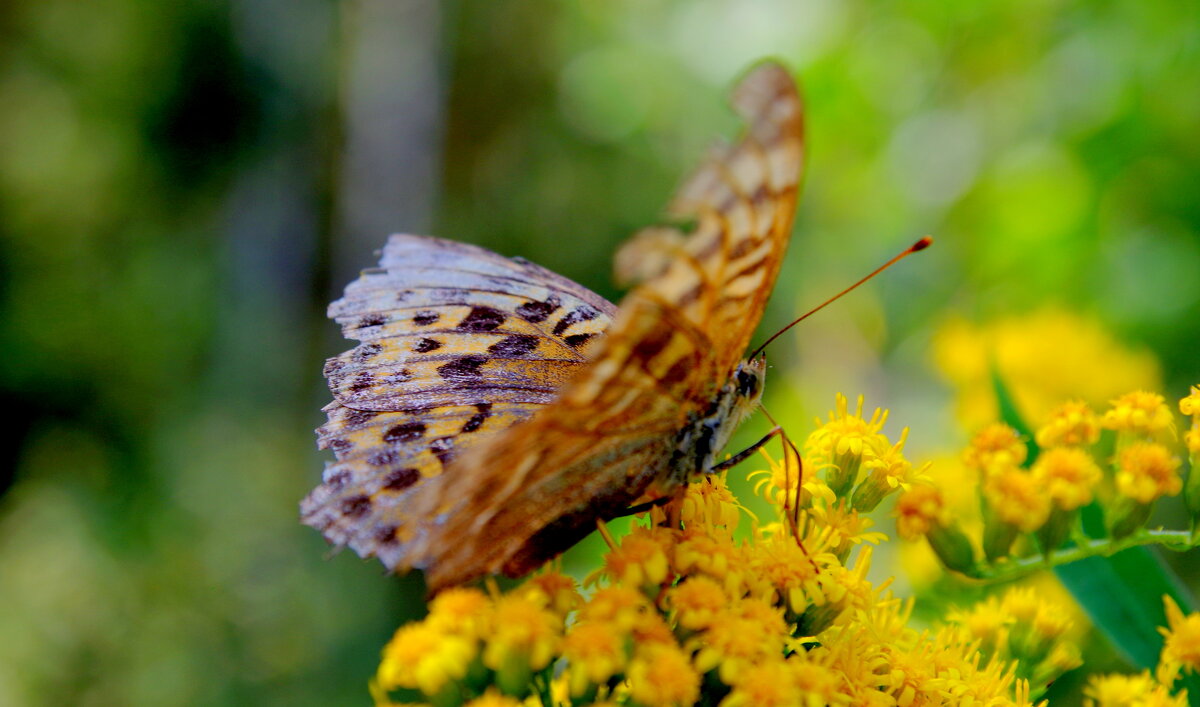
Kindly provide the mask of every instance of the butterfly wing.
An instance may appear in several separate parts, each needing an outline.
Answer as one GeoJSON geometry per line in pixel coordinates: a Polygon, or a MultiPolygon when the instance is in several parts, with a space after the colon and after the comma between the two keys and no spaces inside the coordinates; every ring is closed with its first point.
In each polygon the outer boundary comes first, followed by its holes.
{"type": "Polygon", "coordinates": [[[400,537],[393,567],[424,567],[430,589],[461,583],[488,572],[518,574],[541,563],[590,530],[596,518],[610,517],[649,490],[670,494],[681,479],[663,478],[680,430],[707,406],[734,370],[759,320],[780,266],[790,232],[802,156],[802,112],[795,84],[784,68],[768,62],[750,73],[734,91],[734,106],[750,125],[742,141],[715,154],[682,188],[671,205],[676,215],[696,217],[698,227],[685,238],[633,239],[633,258],[660,264],[641,273],[644,281],[625,298],[608,333],[598,344],[591,365],[581,368],[556,399],[536,416],[491,439],[454,462],[453,473],[430,481],[415,493],[406,509],[416,518],[413,535],[400,537]],[[666,256],[655,250],[665,244],[674,250],[666,256]]]}
{"type": "Polygon", "coordinates": [[[393,235],[385,246],[379,267],[365,271],[328,310],[347,336],[362,344],[328,361],[324,370],[335,400],[325,408],[329,421],[317,430],[320,447],[334,450],[336,461],[327,465],[323,483],[302,502],[302,518],[338,546],[348,544],[365,557],[389,547],[405,516],[398,509],[424,479],[440,475],[456,456],[524,420],[553,400],[566,379],[582,365],[615,311],[612,304],[578,284],[527,261],[505,258],[482,248],[429,237],[393,235]]]}

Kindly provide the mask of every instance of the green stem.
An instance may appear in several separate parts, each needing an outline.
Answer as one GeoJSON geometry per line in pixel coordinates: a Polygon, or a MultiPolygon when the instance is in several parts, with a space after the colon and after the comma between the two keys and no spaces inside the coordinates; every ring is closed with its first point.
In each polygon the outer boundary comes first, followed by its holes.
{"type": "Polygon", "coordinates": [[[1187,531],[1144,530],[1118,540],[1107,538],[1085,540],[1072,547],[1053,551],[1047,556],[1039,554],[1017,559],[1009,558],[999,565],[975,567],[972,571],[962,573],[967,577],[991,582],[1010,581],[1027,575],[1039,570],[1045,570],[1091,557],[1108,557],[1132,547],[1152,545],[1159,545],[1174,551],[1185,551],[1200,546],[1200,540],[1187,531]]]}

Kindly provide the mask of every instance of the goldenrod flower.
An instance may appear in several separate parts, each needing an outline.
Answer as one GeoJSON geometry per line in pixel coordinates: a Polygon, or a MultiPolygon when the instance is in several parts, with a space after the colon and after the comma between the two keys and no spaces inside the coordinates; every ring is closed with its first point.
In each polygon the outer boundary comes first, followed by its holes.
{"type": "MultiPolygon", "coordinates": [[[[841,591],[840,587],[829,587],[822,576],[813,558],[813,554],[819,549],[816,543],[803,546],[790,534],[782,532],[762,533],[759,541],[747,549],[749,563],[753,575],[772,590],[779,600],[780,605],[785,606],[797,615],[802,614],[810,604],[822,604],[831,599],[827,595],[831,589],[835,594],[841,591]]],[[[840,596],[831,598],[836,601],[840,596]]]]}
{"type": "Polygon", "coordinates": [[[1120,494],[1143,504],[1148,504],[1162,496],[1172,496],[1178,494],[1182,488],[1182,481],[1177,472],[1181,462],[1165,447],[1157,443],[1136,442],[1123,449],[1118,456],[1116,483],[1117,489],[1120,494]]]}
{"type": "Polygon", "coordinates": [[[567,662],[567,670],[571,696],[580,697],[591,688],[605,683],[613,676],[623,672],[627,663],[628,635],[609,623],[593,621],[583,621],[573,626],[564,639],[562,653],[567,662]]]}
{"type": "Polygon", "coordinates": [[[1027,454],[1027,447],[1017,431],[1004,423],[996,422],[984,427],[977,432],[964,452],[963,463],[968,467],[986,475],[996,470],[1018,467],[1025,461],[1027,454]]]}
{"type": "Polygon", "coordinates": [[[877,408],[869,421],[862,417],[864,398],[859,396],[855,413],[849,414],[847,398],[839,393],[836,397],[836,409],[830,413],[829,420],[823,423],[817,419],[818,428],[808,438],[805,444],[805,453],[809,464],[817,470],[825,471],[826,483],[838,497],[848,493],[857,480],[859,470],[865,457],[873,458],[878,456],[878,452],[891,446],[880,432],[887,420],[887,412],[877,408]]]}
{"type": "Polygon", "coordinates": [[[604,573],[617,583],[632,587],[640,587],[656,594],[658,586],[665,582],[670,571],[668,555],[674,543],[674,538],[671,532],[657,526],[652,526],[648,528],[638,527],[621,540],[619,547],[609,551],[605,558],[604,573]]]}
{"type": "Polygon", "coordinates": [[[523,702],[508,696],[506,696],[493,689],[489,689],[485,694],[466,703],[463,707],[522,707],[523,702]]]}
{"type": "Polygon", "coordinates": [[[492,629],[483,652],[483,664],[497,672],[497,684],[505,694],[522,695],[532,673],[546,667],[554,657],[559,647],[563,625],[561,618],[525,596],[509,594],[500,597],[496,602],[492,629]]]}
{"type": "Polygon", "coordinates": [[[896,525],[899,536],[908,540],[917,540],[929,533],[932,528],[948,525],[949,517],[940,491],[936,486],[923,484],[914,486],[899,497],[896,507],[896,525]]]}
{"type": "Polygon", "coordinates": [[[646,707],[672,707],[695,704],[700,694],[700,676],[685,654],[679,648],[660,644],[653,644],[638,649],[628,669],[629,693],[635,702],[646,707]]]}
{"type": "Polygon", "coordinates": [[[532,601],[560,616],[564,617],[576,608],[583,602],[574,579],[558,571],[543,571],[528,578],[521,586],[521,591],[532,601]]]}
{"type": "Polygon", "coordinates": [[[1173,697],[1166,687],[1155,682],[1148,670],[1136,675],[1119,675],[1093,676],[1084,690],[1085,700],[1084,707],[1188,707],[1186,690],[1173,697]]]}
{"type": "MultiPolygon", "coordinates": [[[[1185,442],[1190,453],[1195,456],[1200,457],[1200,386],[1191,386],[1189,395],[1179,401],[1179,407],[1182,413],[1192,417],[1192,426],[1185,434],[1185,442]]],[[[1195,460],[1192,465],[1196,465],[1195,460]]]]}
{"type": "Polygon", "coordinates": [[[1165,639],[1156,674],[1157,679],[1164,686],[1170,689],[1181,672],[1200,673],[1200,613],[1193,613],[1185,616],[1174,600],[1169,596],[1163,596],[1168,626],[1159,628],[1165,639]]]}
{"type": "Polygon", "coordinates": [[[1090,454],[1076,447],[1058,447],[1045,450],[1038,457],[1033,466],[1031,471],[1039,486],[1058,508],[1065,510],[1073,510],[1090,503],[1093,497],[1093,488],[1102,480],[1102,473],[1090,454]]]}
{"type": "Polygon", "coordinates": [[[844,500],[840,499],[829,505],[818,504],[808,510],[808,514],[820,525],[829,530],[828,540],[832,553],[840,560],[844,560],[853,546],[865,543],[878,544],[888,537],[881,532],[868,530],[874,525],[871,518],[848,505],[844,500]]]}
{"type": "Polygon", "coordinates": [[[681,518],[686,528],[699,524],[704,524],[710,527],[723,527],[731,531],[736,530],[741,513],[745,510],[727,487],[724,473],[705,476],[697,482],[689,485],[681,506],[681,518]]]}
{"type": "Polygon", "coordinates": [[[667,594],[667,601],[679,626],[690,631],[708,628],[728,605],[729,598],[720,585],[708,577],[698,576],[688,578],[671,588],[667,594]]]}
{"type": "Polygon", "coordinates": [[[747,598],[733,604],[703,632],[689,641],[688,645],[697,650],[694,662],[696,669],[703,674],[717,667],[722,682],[728,684],[745,668],[779,654],[788,634],[781,611],[765,601],[753,598],[747,598]]]}
{"type": "Polygon", "coordinates": [[[472,588],[456,587],[442,591],[429,603],[429,615],[425,621],[428,626],[447,633],[452,633],[468,638],[478,637],[483,633],[491,617],[492,601],[482,591],[472,588]]]}
{"type": "Polygon", "coordinates": [[[712,578],[723,586],[730,595],[740,595],[745,579],[742,569],[745,564],[743,551],[734,545],[732,537],[725,533],[715,533],[711,534],[693,530],[685,530],[682,538],[674,550],[674,569],[679,574],[702,574],[712,578]]]}
{"type": "Polygon", "coordinates": [[[376,677],[377,684],[386,691],[402,688],[417,689],[431,697],[436,695],[451,682],[462,679],[466,675],[469,664],[476,655],[476,644],[474,640],[447,633],[425,623],[419,622],[400,627],[385,647],[376,677]]]}
{"type": "Polygon", "coordinates": [[[634,588],[617,584],[599,589],[578,611],[578,620],[612,624],[621,632],[631,632],[640,620],[641,615],[651,610],[651,606],[644,594],[634,588]]]}
{"type": "Polygon", "coordinates": [[[800,657],[785,660],[781,657],[748,668],[734,677],[733,690],[720,703],[720,707],[794,707],[807,704],[826,705],[835,693],[836,682],[831,675],[819,687],[824,688],[824,695],[812,693],[808,688],[814,681],[812,677],[826,671],[810,671],[804,676],[809,684],[802,688],[800,684],[800,675],[796,668],[804,662],[800,657]]]}
{"type": "Polygon", "coordinates": [[[1005,523],[1025,532],[1036,530],[1047,520],[1050,509],[1050,500],[1040,487],[1033,475],[1016,467],[1010,466],[1001,468],[996,466],[984,482],[984,494],[990,510],[1005,523]]]}
{"type": "Polygon", "coordinates": [[[1083,316],[1057,308],[1046,308],[1031,313],[1002,318],[983,325],[974,325],[959,317],[946,322],[935,335],[932,348],[938,368],[956,387],[959,418],[970,429],[997,418],[999,411],[992,377],[997,372],[1027,419],[1042,420],[1064,399],[1082,399],[1095,407],[1126,391],[1140,387],[1152,389],[1160,385],[1159,365],[1150,351],[1131,349],[1115,338],[1096,317],[1083,316]]]}
{"type": "Polygon", "coordinates": [[[1064,403],[1055,408],[1046,424],[1039,428],[1035,436],[1036,441],[1041,447],[1070,446],[1080,446],[1093,444],[1099,439],[1100,429],[1099,420],[1089,405],[1081,400],[1072,400],[1064,403]]]}
{"type": "Polygon", "coordinates": [[[1142,435],[1152,438],[1162,432],[1174,429],[1174,420],[1163,396],[1156,393],[1141,391],[1134,391],[1121,396],[1111,401],[1112,407],[1102,417],[1101,424],[1104,428],[1137,435],[1142,435]]]}
{"type": "Polygon", "coordinates": [[[865,459],[863,467],[869,474],[855,488],[852,499],[853,506],[857,511],[868,512],[872,510],[888,495],[900,489],[907,490],[919,476],[913,470],[912,464],[903,456],[903,448],[907,440],[909,427],[902,430],[899,440],[892,446],[882,445],[875,454],[865,459]]]}

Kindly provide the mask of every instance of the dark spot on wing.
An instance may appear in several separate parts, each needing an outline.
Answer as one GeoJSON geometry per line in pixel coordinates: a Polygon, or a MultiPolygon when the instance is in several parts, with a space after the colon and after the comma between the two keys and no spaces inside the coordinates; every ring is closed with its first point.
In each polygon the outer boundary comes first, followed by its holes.
{"type": "Polygon", "coordinates": [[[585,334],[578,334],[568,335],[564,340],[571,348],[579,348],[595,335],[586,332],[585,334]]]}
{"type": "Polygon", "coordinates": [[[418,312],[413,316],[412,321],[419,326],[426,326],[437,322],[440,316],[437,312],[429,311],[427,310],[418,312]]]}
{"type": "Polygon", "coordinates": [[[376,343],[362,344],[354,350],[352,357],[357,362],[364,362],[378,354],[383,348],[381,344],[376,343]]]}
{"type": "Polygon", "coordinates": [[[383,435],[383,440],[390,443],[409,442],[419,439],[424,435],[426,428],[425,423],[415,422],[409,422],[393,426],[386,431],[383,435]]]}
{"type": "Polygon", "coordinates": [[[468,355],[450,362],[438,367],[437,371],[445,380],[455,382],[471,382],[477,380],[481,375],[480,368],[489,359],[479,355],[468,355]]]}
{"type": "Polygon", "coordinates": [[[417,468],[401,468],[390,472],[384,477],[383,488],[392,491],[401,491],[413,485],[420,480],[420,474],[417,468]]]}
{"type": "Polygon", "coordinates": [[[399,455],[394,450],[388,450],[377,453],[368,458],[367,462],[374,466],[388,466],[395,463],[399,459],[399,455]]]}
{"type": "Polygon", "coordinates": [[[413,351],[417,353],[427,353],[441,348],[442,343],[434,339],[428,338],[421,338],[413,347],[413,351]]]}
{"type": "Polygon", "coordinates": [[[323,375],[327,378],[333,378],[348,364],[340,358],[331,358],[326,361],[323,368],[323,375]]]}
{"type": "Polygon", "coordinates": [[[405,368],[399,371],[388,374],[385,379],[388,384],[397,385],[405,383],[409,381],[414,377],[412,373],[409,369],[405,368]]]}
{"type": "Polygon", "coordinates": [[[355,426],[363,424],[374,418],[378,413],[374,411],[361,410],[350,408],[343,408],[344,412],[342,418],[344,423],[348,426],[355,426]]]}
{"type": "Polygon", "coordinates": [[[340,469],[329,476],[323,482],[331,489],[336,491],[345,485],[350,479],[350,472],[344,469],[340,469]]]}
{"type": "Polygon", "coordinates": [[[519,306],[516,311],[518,315],[527,321],[533,323],[538,323],[543,321],[561,306],[561,302],[557,295],[551,295],[544,301],[533,301],[525,303],[519,306]]]}
{"type": "Polygon", "coordinates": [[[350,449],[354,446],[350,440],[343,438],[335,438],[325,441],[325,447],[336,452],[343,452],[350,449]]]}
{"type": "Polygon", "coordinates": [[[396,534],[398,527],[391,524],[385,524],[376,529],[373,535],[375,541],[382,545],[390,544],[396,542],[396,534]]]}
{"type": "Polygon", "coordinates": [[[470,418],[461,428],[461,432],[466,433],[472,432],[480,428],[490,415],[491,404],[487,403],[482,403],[476,406],[479,411],[470,418]]]}
{"type": "MultiPolygon", "coordinates": [[[[737,241],[728,256],[731,261],[742,257],[753,250],[760,243],[751,237],[744,237],[737,241]]],[[[731,277],[727,277],[728,280],[734,279],[731,277]]]]}
{"type": "Polygon", "coordinates": [[[632,353],[634,357],[647,361],[651,359],[667,347],[672,337],[672,333],[668,327],[661,327],[650,332],[649,336],[640,340],[634,345],[632,353]]]}
{"type": "Polygon", "coordinates": [[[471,311],[458,325],[459,330],[474,332],[485,332],[492,331],[502,325],[505,319],[504,314],[492,307],[474,307],[471,311]]]}
{"type": "Polygon", "coordinates": [[[364,316],[360,319],[357,325],[358,328],[363,328],[381,325],[387,320],[381,313],[372,313],[364,316]]]}
{"type": "Polygon", "coordinates": [[[454,456],[454,452],[453,437],[442,437],[431,440],[430,449],[444,466],[448,465],[454,456]]]}
{"type": "Polygon", "coordinates": [[[523,356],[533,351],[537,346],[537,337],[525,334],[514,334],[506,337],[492,344],[488,349],[491,354],[504,357],[517,356],[523,356]]]}
{"type": "Polygon", "coordinates": [[[342,514],[350,518],[357,518],[363,516],[369,511],[372,504],[370,498],[365,495],[357,495],[344,500],[341,505],[341,509],[342,514]]]}
{"type": "Polygon", "coordinates": [[[395,298],[396,302],[401,303],[405,301],[413,294],[413,290],[405,290],[397,293],[395,298]]]}
{"type": "Polygon", "coordinates": [[[599,314],[597,310],[587,305],[580,305],[561,319],[554,327],[553,332],[556,336],[562,335],[568,328],[577,323],[594,319],[599,314]]]}
{"type": "Polygon", "coordinates": [[[663,384],[670,385],[686,380],[691,362],[691,357],[685,357],[676,362],[663,376],[661,380],[663,384]]]}
{"type": "Polygon", "coordinates": [[[358,375],[349,387],[350,392],[360,392],[371,387],[374,383],[374,377],[369,373],[363,372],[358,375]]]}

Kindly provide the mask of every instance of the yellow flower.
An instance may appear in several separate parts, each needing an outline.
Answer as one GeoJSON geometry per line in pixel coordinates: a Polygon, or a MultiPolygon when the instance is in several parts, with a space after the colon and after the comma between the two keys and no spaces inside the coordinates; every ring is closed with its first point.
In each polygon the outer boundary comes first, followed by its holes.
{"type": "Polygon", "coordinates": [[[1038,445],[1043,447],[1091,445],[1099,439],[1100,430],[1099,421],[1088,404],[1078,399],[1061,404],[1051,413],[1049,421],[1038,430],[1035,437],[1038,445]]]}
{"type": "Polygon", "coordinates": [[[756,543],[747,548],[751,572],[762,584],[770,587],[778,598],[780,603],[796,614],[802,614],[810,604],[823,604],[830,599],[827,595],[832,591],[835,595],[832,600],[840,599],[840,587],[831,587],[819,571],[813,557],[820,549],[816,542],[802,546],[792,534],[781,532],[763,532],[756,543]]]}
{"type": "Polygon", "coordinates": [[[705,576],[687,578],[668,591],[667,600],[680,627],[689,630],[696,630],[707,628],[728,605],[729,599],[720,585],[705,576]]]}
{"type": "Polygon", "coordinates": [[[1168,626],[1159,628],[1165,639],[1156,675],[1161,684],[1170,689],[1181,671],[1195,673],[1200,671],[1200,613],[1194,613],[1184,616],[1180,608],[1170,596],[1163,596],[1168,626]]]}
{"type": "Polygon", "coordinates": [[[641,615],[651,610],[651,606],[645,595],[633,588],[621,585],[614,585],[599,589],[581,608],[578,613],[578,621],[588,621],[611,624],[622,632],[631,632],[639,622],[641,615]]]}
{"type": "Polygon", "coordinates": [[[698,649],[694,660],[696,669],[703,674],[717,667],[720,679],[728,685],[745,668],[780,653],[787,634],[787,628],[780,611],[763,600],[749,598],[740,601],[727,608],[723,615],[701,634],[689,642],[689,646],[698,649]]]}
{"type": "Polygon", "coordinates": [[[1156,684],[1148,671],[1135,675],[1120,675],[1092,676],[1084,690],[1085,699],[1084,703],[1085,707],[1188,707],[1186,691],[1172,697],[1165,686],[1156,684]]]}
{"type": "Polygon", "coordinates": [[[1031,313],[1002,318],[983,325],[974,325],[961,318],[948,320],[935,335],[932,347],[937,368],[956,387],[958,418],[970,429],[997,418],[999,413],[992,377],[996,370],[1015,400],[1016,407],[1032,420],[1046,419],[1050,411],[1065,399],[1079,398],[1096,407],[1123,392],[1140,387],[1154,389],[1161,384],[1157,361],[1149,351],[1129,349],[1111,335],[1097,318],[1082,316],[1059,308],[1046,308],[1031,313]]]}
{"type": "Polygon", "coordinates": [[[874,509],[883,498],[899,489],[906,490],[911,487],[912,482],[924,476],[914,473],[912,465],[903,455],[903,448],[907,440],[909,427],[902,430],[899,440],[892,446],[883,446],[873,455],[865,459],[863,466],[869,473],[854,491],[853,500],[854,508],[865,513],[874,509]]]}
{"type": "Polygon", "coordinates": [[[431,697],[438,694],[448,683],[464,678],[470,663],[476,654],[476,641],[445,633],[423,622],[416,622],[399,628],[383,650],[383,658],[379,666],[376,677],[378,685],[385,691],[400,688],[418,689],[426,695],[431,697]]]}
{"type": "Polygon", "coordinates": [[[496,600],[493,625],[483,653],[483,664],[497,672],[497,684],[506,694],[521,694],[533,672],[542,669],[550,663],[559,647],[563,625],[562,618],[522,595],[508,594],[496,600]]]}
{"type": "Polygon", "coordinates": [[[577,624],[568,632],[564,640],[562,652],[568,663],[567,670],[571,696],[581,696],[591,686],[603,684],[624,670],[627,660],[626,646],[627,634],[618,630],[611,624],[593,621],[585,621],[577,624]]]}
{"type": "Polygon", "coordinates": [[[425,622],[431,627],[447,633],[459,634],[465,637],[477,637],[484,631],[492,612],[492,602],[482,591],[472,588],[455,587],[440,592],[429,604],[430,613],[425,622]]]}
{"type": "Polygon", "coordinates": [[[881,532],[868,530],[874,525],[871,518],[848,506],[842,498],[830,505],[818,504],[807,511],[817,524],[829,529],[829,543],[832,547],[832,553],[840,559],[844,559],[852,547],[865,542],[875,544],[885,541],[887,536],[881,532]]]}
{"type": "Polygon", "coordinates": [[[619,547],[609,551],[605,558],[604,573],[614,581],[627,586],[650,589],[653,593],[657,593],[657,586],[665,582],[670,572],[668,555],[674,542],[672,532],[657,526],[647,528],[638,526],[622,539],[619,547]]]}
{"type": "Polygon", "coordinates": [[[798,683],[798,676],[794,666],[802,661],[798,659],[785,661],[781,658],[767,661],[761,664],[749,667],[734,677],[733,690],[720,703],[720,707],[791,707],[804,704],[806,695],[801,689],[798,683]]]}
{"type": "Polygon", "coordinates": [[[1106,429],[1153,437],[1161,432],[1174,429],[1174,420],[1163,396],[1158,394],[1144,391],[1135,391],[1118,397],[1111,402],[1112,407],[1102,416],[1101,425],[1106,429]]]}
{"type": "Polygon", "coordinates": [[[638,649],[628,669],[629,694],[635,702],[646,707],[670,707],[692,705],[698,700],[700,693],[700,676],[693,667],[685,654],[677,647],[659,644],[652,644],[638,649]]]}
{"type": "Polygon", "coordinates": [[[732,538],[726,533],[709,534],[704,532],[685,530],[682,539],[675,547],[674,567],[677,573],[684,575],[702,574],[712,578],[722,585],[731,596],[740,595],[745,582],[745,577],[743,572],[744,560],[743,552],[733,544],[732,538]]]}
{"type": "Polygon", "coordinates": [[[1163,495],[1172,496],[1178,494],[1182,488],[1182,481],[1177,472],[1181,462],[1162,445],[1154,443],[1136,442],[1123,449],[1118,456],[1116,484],[1119,493],[1142,504],[1149,504],[1163,495]]]}
{"type": "Polygon", "coordinates": [[[977,432],[964,452],[963,461],[967,467],[986,474],[993,470],[1019,466],[1026,460],[1027,448],[1017,431],[1004,423],[994,422],[984,427],[977,432]]]}
{"type": "Polygon", "coordinates": [[[805,444],[805,455],[811,469],[826,471],[826,484],[839,496],[846,494],[856,482],[860,467],[865,458],[876,458],[881,450],[890,448],[888,441],[880,432],[887,420],[887,412],[877,408],[869,421],[862,417],[864,397],[859,396],[855,414],[849,414],[847,398],[839,393],[836,397],[836,410],[830,413],[830,421],[822,423],[817,419],[818,428],[808,438],[805,444]]]}
{"type": "Polygon", "coordinates": [[[531,577],[522,584],[521,591],[532,601],[552,611],[560,616],[565,616],[583,603],[574,579],[557,571],[545,571],[531,577]]]}
{"type": "Polygon", "coordinates": [[[939,489],[931,485],[922,484],[914,486],[899,497],[896,506],[896,525],[899,536],[908,540],[917,540],[928,533],[935,527],[942,527],[948,524],[949,518],[942,495],[939,489]]]}
{"type": "MultiPolygon", "coordinates": [[[[1192,428],[1185,433],[1185,442],[1190,453],[1200,459],[1200,386],[1191,386],[1190,394],[1179,401],[1179,408],[1183,414],[1193,416],[1192,428]]],[[[1192,465],[1196,466],[1198,462],[1194,461],[1192,465]]]]}
{"type": "Polygon", "coordinates": [[[688,485],[681,508],[681,517],[685,527],[692,527],[697,524],[704,524],[710,527],[723,527],[731,531],[736,530],[741,513],[744,509],[727,487],[724,473],[706,476],[694,483],[688,485]]]}
{"type": "Polygon", "coordinates": [[[1031,471],[1039,486],[1060,509],[1072,510],[1091,503],[1093,495],[1092,490],[1101,481],[1102,473],[1089,453],[1075,447],[1058,447],[1043,451],[1034,464],[1031,471]]]}
{"type": "Polygon", "coordinates": [[[501,694],[493,689],[489,689],[481,696],[466,703],[463,707],[522,707],[522,702],[516,699],[501,694]]]}
{"type": "Polygon", "coordinates": [[[1011,466],[1006,468],[994,468],[984,483],[984,495],[991,510],[1007,524],[1026,532],[1030,532],[1042,526],[1047,520],[1050,510],[1050,500],[1039,486],[1033,475],[1011,466]]]}

